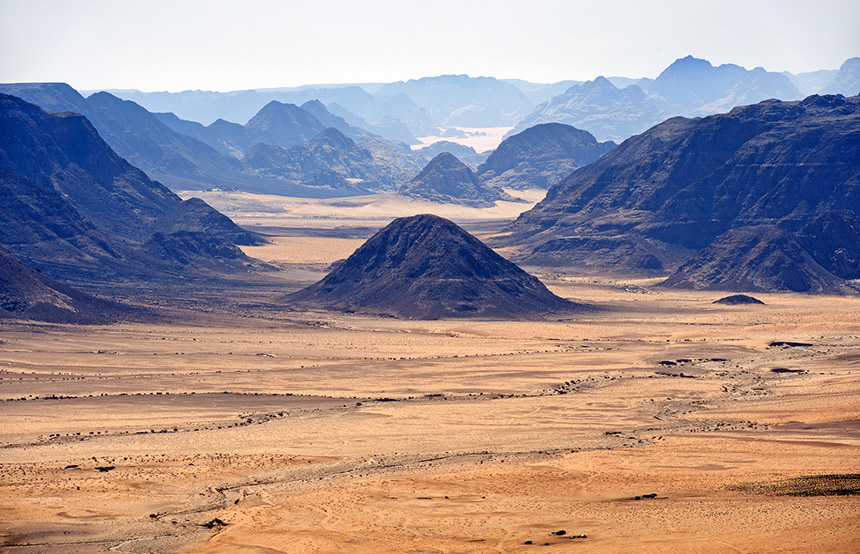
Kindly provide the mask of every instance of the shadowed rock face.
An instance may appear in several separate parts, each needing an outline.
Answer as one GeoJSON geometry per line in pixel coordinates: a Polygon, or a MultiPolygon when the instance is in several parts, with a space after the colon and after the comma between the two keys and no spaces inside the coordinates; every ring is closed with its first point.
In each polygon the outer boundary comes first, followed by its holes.
{"type": "Polygon", "coordinates": [[[420,215],[396,220],[372,237],[345,261],[321,281],[287,297],[287,302],[293,306],[352,312],[390,315],[403,318],[432,319],[455,317],[500,318],[536,318],[549,315],[573,313],[586,307],[555,296],[538,280],[503,258],[452,222],[432,215],[420,215]]]}
{"type": "MultiPolygon", "coordinates": [[[[808,274],[833,273],[828,283],[860,275],[860,253],[857,246],[860,230],[860,97],[813,96],[798,102],[769,101],[733,109],[730,113],[699,119],[673,118],[623,143],[597,161],[578,170],[548,191],[546,199],[517,219],[505,244],[518,246],[527,262],[540,265],[590,265],[598,270],[656,274],[675,270],[732,228],[774,225],[794,237],[793,244],[821,267],[808,274]]],[[[736,280],[756,286],[752,290],[803,290],[806,285],[787,279],[736,280]]],[[[812,277],[807,290],[829,290],[830,285],[812,277]]],[[[678,286],[693,286],[689,278],[671,280],[678,286]]],[[[772,248],[786,246],[788,241],[767,241],[772,248]]]]}
{"type": "Polygon", "coordinates": [[[412,198],[437,202],[459,204],[475,207],[491,207],[497,200],[511,199],[508,195],[496,189],[483,185],[474,174],[471,169],[450,153],[443,152],[431,160],[425,168],[414,178],[402,186],[398,192],[412,198]]]}
{"type": "Polygon", "coordinates": [[[843,281],[824,269],[785,232],[774,226],[737,227],[729,230],[685,264],[660,286],[695,289],[741,291],[786,291],[812,293],[848,293],[843,281]]]}

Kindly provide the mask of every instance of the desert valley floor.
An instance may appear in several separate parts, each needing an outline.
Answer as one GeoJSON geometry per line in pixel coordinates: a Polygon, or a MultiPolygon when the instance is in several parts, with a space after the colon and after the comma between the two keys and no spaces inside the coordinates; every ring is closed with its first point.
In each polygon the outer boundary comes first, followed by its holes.
{"type": "MultiPolygon", "coordinates": [[[[523,322],[458,320],[414,321],[281,309],[276,294],[263,301],[251,290],[224,309],[201,311],[176,302],[162,322],[82,326],[0,322],[0,550],[12,553],[126,552],[248,553],[727,552],[858,552],[860,531],[860,298],[785,294],[756,294],[766,305],[724,306],[711,303],[723,294],[659,289],[657,281],[535,272],[558,295],[596,304],[600,310],[561,320],[523,322]]],[[[335,221],[247,212],[206,198],[237,221],[275,235],[272,245],[246,249],[251,255],[281,264],[284,294],[319,279],[328,264],[353,252],[379,215],[351,206],[351,218],[335,221]]],[[[479,237],[499,229],[498,220],[468,225],[479,237]]]]}

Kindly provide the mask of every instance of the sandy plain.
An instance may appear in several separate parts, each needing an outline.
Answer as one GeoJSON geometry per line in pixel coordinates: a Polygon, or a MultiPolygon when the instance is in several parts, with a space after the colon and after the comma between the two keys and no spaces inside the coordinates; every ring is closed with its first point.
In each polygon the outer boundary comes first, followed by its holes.
{"type": "MultiPolygon", "coordinates": [[[[240,313],[173,309],[170,322],[86,327],[3,321],[0,327],[0,547],[3,552],[370,553],[607,552],[859,552],[860,541],[860,298],[758,294],[766,306],[723,306],[711,304],[721,294],[662,290],[651,281],[555,272],[537,273],[559,295],[593,303],[603,309],[561,321],[407,321],[351,315],[288,311],[268,289],[240,313]]],[[[270,214],[264,229],[275,234],[272,244],[248,252],[281,265],[284,293],[322,277],[326,265],[349,254],[384,214],[362,219],[349,212],[339,221],[333,206],[323,222],[270,214]]],[[[498,230],[494,222],[467,222],[475,229],[498,230]]],[[[256,219],[237,202],[233,215],[256,219]]]]}

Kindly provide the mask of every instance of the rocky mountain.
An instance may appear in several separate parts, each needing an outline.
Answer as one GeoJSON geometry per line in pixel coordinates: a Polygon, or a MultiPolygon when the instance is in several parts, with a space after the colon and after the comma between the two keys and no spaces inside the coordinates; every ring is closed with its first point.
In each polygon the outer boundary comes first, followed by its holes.
{"type": "Polygon", "coordinates": [[[245,126],[253,143],[262,143],[287,148],[302,144],[315,136],[326,128],[318,119],[306,111],[293,104],[286,104],[276,101],[272,101],[262,108],[245,126]]]}
{"type": "MultiPolygon", "coordinates": [[[[775,226],[793,237],[792,241],[819,266],[839,279],[860,278],[860,213],[860,97],[814,96],[795,102],[767,101],[700,119],[673,118],[628,140],[592,164],[579,169],[548,191],[546,199],[517,219],[505,244],[519,246],[522,259],[534,264],[590,267],[606,270],[657,274],[671,272],[697,256],[718,256],[719,248],[704,250],[730,229],[775,226]]],[[[700,287],[729,283],[762,283],[761,288],[793,287],[802,280],[726,277],[696,272],[689,266],[683,273],[701,276],[700,287]]],[[[788,242],[769,233],[766,248],[788,248],[788,242]]],[[[810,282],[808,290],[825,290],[831,285],[810,282]]],[[[669,282],[690,287],[692,277],[669,282]]],[[[737,235],[722,237],[736,246],[737,235]]],[[[805,272],[815,276],[820,270],[807,268],[805,272]]],[[[739,258],[730,260],[736,266],[744,261],[739,258]]]]}
{"type": "MultiPolygon", "coordinates": [[[[300,107],[271,101],[245,127],[219,119],[206,127],[192,121],[183,120],[171,113],[153,114],[133,102],[119,99],[107,93],[97,93],[85,99],[66,84],[34,84],[0,85],[0,91],[8,90],[25,99],[31,98],[61,111],[74,111],[93,118],[95,127],[112,148],[152,176],[179,190],[207,189],[214,186],[260,193],[289,195],[301,197],[326,197],[355,194],[354,186],[343,189],[327,186],[303,186],[294,181],[268,178],[255,171],[248,172],[240,160],[255,144],[296,145],[305,142],[326,128],[315,116],[300,107]]],[[[319,103],[305,104],[354,134],[364,149],[371,151],[378,166],[387,166],[384,172],[401,182],[415,175],[423,163],[422,157],[412,155],[408,145],[391,141],[350,126],[329,112],[319,103]]]]}
{"type": "Polygon", "coordinates": [[[490,207],[500,200],[510,200],[510,196],[498,189],[489,187],[480,182],[472,170],[449,152],[443,152],[432,159],[418,175],[398,189],[398,193],[416,199],[442,203],[460,204],[472,207],[490,207]]]}
{"type": "Polygon", "coordinates": [[[354,141],[335,128],[327,128],[304,144],[287,149],[262,143],[255,146],[246,154],[242,162],[248,171],[255,171],[264,176],[304,186],[333,188],[342,192],[351,191],[355,194],[366,193],[371,190],[391,190],[395,184],[394,178],[387,170],[386,165],[377,162],[369,150],[358,147],[354,141]]]}
{"type": "Polygon", "coordinates": [[[540,188],[546,189],[566,177],[576,169],[596,160],[616,145],[611,141],[600,143],[589,133],[561,123],[538,124],[504,140],[477,169],[477,176],[486,184],[498,189],[507,188],[519,189],[540,188]]]}
{"type": "Polygon", "coordinates": [[[486,155],[479,154],[472,147],[449,141],[437,141],[427,146],[413,150],[415,153],[425,157],[428,161],[440,154],[446,152],[451,154],[470,166],[475,167],[486,159],[486,155]]]}
{"type": "Polygon", "coordinates": [[[13,318],[61,323],[100,324],[142,315],[141,311],[89,295],[45,276],[19,260],[4,248],[0,246],[0,319],[13,318]]]}
{"type": "Polygon", "coordinates": [[[520,319],[573,314],[587,307],[555,296],[538,280],[503,258],[452,222],[432,215],[419,215],[396,220],[370,238],[346,260],[321,281],[287,297],[286,302],[295,307],[388,315],[401,318],[418,319],[456,318],[460,317],[520,319]]]}
{"type": "MultiPolygon", "coordinates": [[[[72,112],[84,115],[113,150],[131,163],[147,172],[149,176],[180,189],[209,188],[213,186],[236,187],[259,192],[271,192],[264,181],[242,174],[237,159],[224,155],[197,139],[176,132],[154,115],[130,101],[124,101],[106,93],[97,93],[86,99],[65,83],[26,83],[22,84],[0,84],[0,93],[11,94],[53,112],[72,112]]],[[[315,191],[294,191],[312,196],[315,191]]]]}
{"type": "MultiPolygon", "coordinates": [[[[200,200],[184,201],[113,152],[83,115],[71,113],[49,113],[14,96],[0,95],[0,119],[3,131],[0,135],[0,202],[0,245],[54,279],[106,279],[116,275],[149,277],[163,268],[140,249],[155,234],[192,233],[235,247],[234,243],[257,244],[264,242],[261,236],[243,230],[200,200]]],[[[232,259],[207,261],[211,267],[223,262],[223,271],[243,268],[252,261],[246,258],[237,263],[232,259]]]]}
{"type": "Polygon", "coordinates": [[[663,112],[670,115],[685,115],[689,116],[713,114],[728,110],[736,106],[750,104],[773,98],[785,100],[793,100],[801,97],[800,93],[786,76],[780,73],[769,72],[760,67],[749,70],[734,64],[726,64],[714,66],[706,60],[687,56],[674,62],[662,72],[647,88],[647,93],[656,99],[663,112]]]}
{"type": "Polygon", "coordinates": [[[860,94],[860,57],[854,57],[845,61],[833,77],[833,80],[821,89],[821,94],[842,94],[846,96],[854,96],[860,94]]]}

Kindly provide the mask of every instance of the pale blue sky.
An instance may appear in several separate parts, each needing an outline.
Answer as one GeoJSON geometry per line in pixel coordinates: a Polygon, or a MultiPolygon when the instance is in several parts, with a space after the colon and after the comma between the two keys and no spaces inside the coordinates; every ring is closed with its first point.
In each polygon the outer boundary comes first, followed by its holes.
{"type": "Polygon", "coordinates": [[[122,88],[178,91],[188,89],[221,90],[290,86],[318,83],[383,82],[454,73],[545,82],[606,76],[653,77],[677,58],[690,54],[710,61],[796,73],[820,69],[836,69],[847,58],[860,55],[860,0],[592,1],[512,0],[352,0],[283,1],[251,0],[0,0],[0,82],[33,81],[64,81],[79,89],[122,88]]]}

